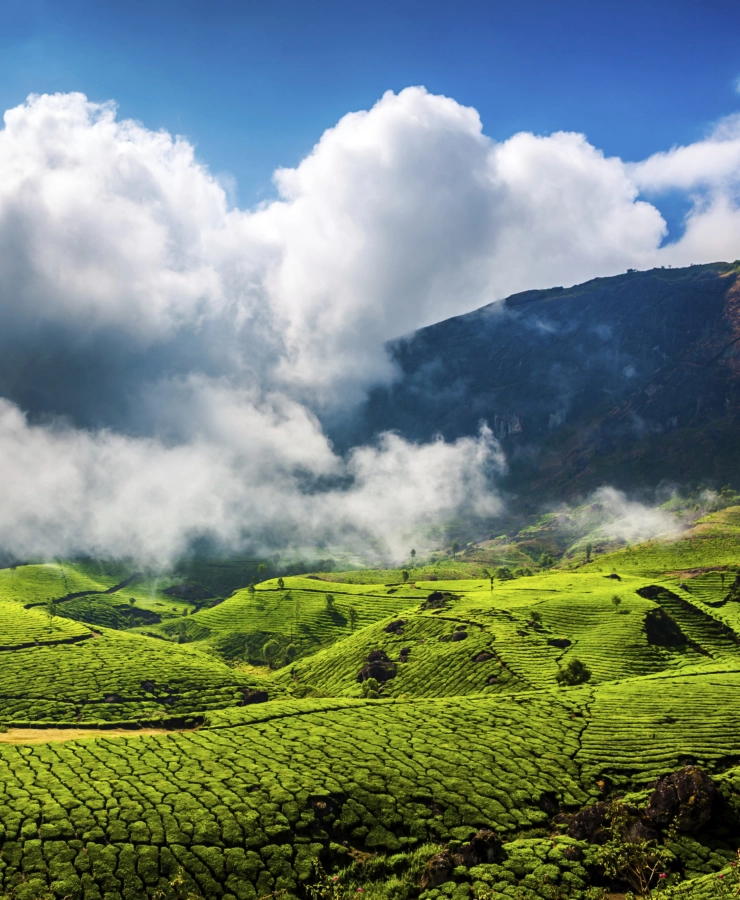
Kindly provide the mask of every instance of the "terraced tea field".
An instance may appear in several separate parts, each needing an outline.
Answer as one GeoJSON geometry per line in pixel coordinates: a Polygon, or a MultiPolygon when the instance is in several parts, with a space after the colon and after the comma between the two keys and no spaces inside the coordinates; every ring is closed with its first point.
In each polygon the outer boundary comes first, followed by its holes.
{"type": "Polygon", "coordinates": [[[672,880],[683,879],[676,896],[713,897],[718,871],[728,867],[740,845],[740,604],[731,592],[740,563],[740,510],[726,510],[709,518],[678,540],[636,546],[573,568],[494,582],[482,578],[403,582],[395,572],[274,578],[198,610],[144,577],[121,589],[131,569],[94,573],[92,565],[55,564],[0,571],[0,892],[18,898],[203,898],[342,900],[361,891],[375,900],[453,900],[505,895],[513,900],[599,900],[605,888],[619,895],[630,886],[606,869],[599,839],[578,823],[603,815],[601,803],[623,800],[644,827],[656,780],[692,765],[712,779],[717,799],[696,828],[659,826],[650,838],[672,880]]]}

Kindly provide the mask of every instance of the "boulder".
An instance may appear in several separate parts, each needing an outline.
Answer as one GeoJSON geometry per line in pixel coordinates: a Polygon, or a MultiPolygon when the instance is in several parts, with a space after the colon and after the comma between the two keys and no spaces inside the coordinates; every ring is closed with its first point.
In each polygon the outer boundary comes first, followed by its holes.
{"type": "Polygon", "coordinates": [[[360,671],[357,676],[357,681],[362,682],[367,680],[373,678],[380,683],[384,683],[395,677],[397,673],[396,664],[391,661],[385,651],[378,649],[370,652],[366,658],[366,664],[360,671]]]}
{"type": "Polygon", "coordinates": [[[570,646],[572,642],[566,638],[552,638],[547,641],[548,645],[558,648],[564,649],[570,646]]]}
{"type": "Polygon", "coordinates": [[[258,703],[267,702],[269,698],[267,691],[245,688],[242,693],[242,698],[240,704],[242,706],[258,703]]]}
{"type": "Polygon", "coordinates": [[[459,866],[464,866],[468,868],[483,864],[489,864],[497,862],[501,856],[502,842],[498,835],[490,829],[482,828],[471,839],[453,852],[445,850],[430,859],[421,878],[421,887],[422,891],[437,887],[451,880],[454,869],[459,866]]]}
{"type": "Polygon", "coordinates": [[[712,779],[701,769],[692,765],[659,779],[651,796],[645,811],[647,817],[657,826],[663,828],[674,822],[680,832],[689,833],[698,831],[711,821],[717,797],[717,789],[712,779]]]}
{"type": "Polygon", "coordinates": [[[385,628],[385,632],[399,635],[403,633],[403,628],[407,623],[407,619],[398,619],[388,624],[385,628]]]}
{"type": "Polygon", "coordinates": [[[469,868],[479,865],[497,862],[501,854],[502,842],[499,836],[493,830],[486,828],[481,828],[468,842],[463,844],[452,856],[453,862],[457,865],[463,865],[469,868]]]}
{"type": "Polygon", "coordinates": [[[450,880],[454,866],[451,855],[448,850],[435,855],[429,860],[421,878],[421,890],[424,891],[440,886],[450,880]]]}
{"type": "Polygon", "coordinates": [[[493,658],[494,654],[488,651],[482,651],[472,658],[474,662],[482,662],[487,661],[493,658]]]}
{"type": "Polygon", "coordinates": [[[577,840],[594,841],[596,835],[607,831],[607,840],[612,836],[607,827],[607,815],[609,808],[609,804],[605,802],[597,802],[594,806],[585,808],[572,817],[568,831],[568,835],[577,840]]]}

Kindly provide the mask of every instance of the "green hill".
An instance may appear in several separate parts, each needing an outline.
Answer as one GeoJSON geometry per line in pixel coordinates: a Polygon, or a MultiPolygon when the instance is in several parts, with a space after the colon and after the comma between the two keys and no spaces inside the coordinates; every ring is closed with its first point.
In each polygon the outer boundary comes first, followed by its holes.
{"type": "Polygon", "coordinates": [[[351,573],[273,578],[197,611],[193,582],[134,575],[132,568],[63,562],[0,571],[0,892],[19,899],[122,900],[182,898],[347,900],[361,891],[375,900],[480,900],[499,894],[515,900],[601,900],[604,890],[619,897],[632,887],[624,869],[608,870],[608,854],[644,853],[665,869],[676,896],[710,900],[721,869],[731,884],[740,836],[740,606],[737,580],[739,507],[708,515],[677,539],[640,544],[581,563],[489,582],[474,560],[412,571],[407,583],[395,572],[351,573]],[[678,812],[654,827],[648,813],[658,781],[672,775],[704,779],[681,814],[694,823],[683,829],[678,812]],[[645,846],[625,837],[627,826],[609,815],[648,835],[645,846]]]}

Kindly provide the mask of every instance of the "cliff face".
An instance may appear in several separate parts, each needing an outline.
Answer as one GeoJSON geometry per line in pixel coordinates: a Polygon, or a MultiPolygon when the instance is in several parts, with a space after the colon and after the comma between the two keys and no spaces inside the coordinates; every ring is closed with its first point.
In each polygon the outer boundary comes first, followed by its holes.
{"type": "Polygon", "coordinates": [[[366,439],[375,432],[392,428],[410,439],[427,440],[438,433],[449,439],[476,432],[485,420],[502,443],[510,463],[509,486],[536,502],[551,495],[568,498],[607,481],[621,488],[654,487],[662,481],[716,484],[740,481],[740,267],[723,263],[680,269],[659,269],[594,280],[572,288],[527,292],[421,330],[391,345],[403,376],[391,388],[374,390],[364,409],[356,437],[366,439]]]}

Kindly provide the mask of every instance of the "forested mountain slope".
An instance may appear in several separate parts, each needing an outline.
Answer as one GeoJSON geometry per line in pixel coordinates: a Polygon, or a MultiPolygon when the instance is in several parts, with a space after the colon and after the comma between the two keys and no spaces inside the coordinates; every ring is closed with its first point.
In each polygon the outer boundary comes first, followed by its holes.
{"type": "Polygon", "coordinates": [[[567,289],[529,291],[421,330],[389,346],[402,374],[394,385],[373,391],[355,427],[353,439],[368,439],[376,432],[393,429],[411,439],[426,440],[438,433],[449,439],[477,432],[482,420],[488,423],[506,451],[510,469],[507,482],[533,502],[582,493],[605,481],[619,488],[652,487],[666,479],[679,483],[705,481],[718,485],[740,479],[740,456],[735,452],[740,431],[740,286],[736,264],[719,263],[682,269],[657,269],[598,279],[567,289]]]}

